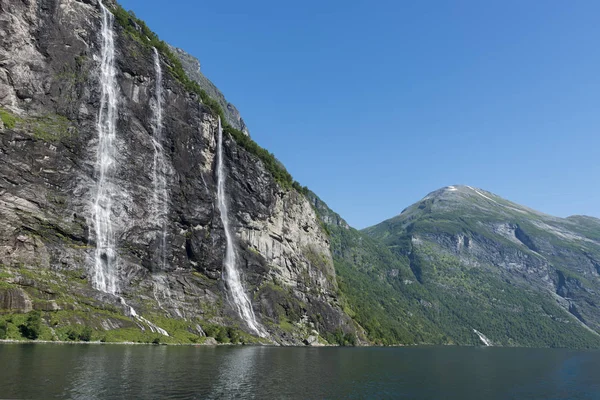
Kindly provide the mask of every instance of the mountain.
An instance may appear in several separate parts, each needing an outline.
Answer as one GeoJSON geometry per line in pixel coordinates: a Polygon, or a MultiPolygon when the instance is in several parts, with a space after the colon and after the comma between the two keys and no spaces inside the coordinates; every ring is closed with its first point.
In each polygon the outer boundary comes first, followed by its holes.
{"type": "Polygon", "coordinates": [[[220,341],[295,344],[362,340],[358,325],[342,311],[328,238],[307,198],[275,158],[227,120],[220,98],[215,100],[193,78],[186,75],[180,52],[174,53],[144,23],[112,1],[0,0],[1,33],[0,38],[0,311],[0,336],[18,339],[36,337],[49,340],[80,338],[109,341],[152,341],[186,343],[220,341]]]}
{"type": "MultiPolygon", "coordinates": [[[[331,249],[339,285],[342,295],[341,299],[345,312],[356,320],[365,330],[365,334],[374,344],[441,344],[450,342],[439,320],[433,318],[438,314],[430,306],[433,299],[427,288],[417,283],[405,259],[398,256],[382,243],[363,232],[350,227],[338,214],[333,211],[313,192],[309,192],[309,197],[331,239],[331,249]]],[[[471,342],[460,342],[466,344],[471,342]]]]}
{"type": "Polygon", "coordinates": [[[556,218],[516,204],[489,192],[468,186],[448,186],[430,194],[395,217],[367,229],[362,232],[386,246],[407,269],[399,270],[397,279],[409,283],[404,291],[415,285],[427,290],[430,296],[428,307],[435,308],[440,315],[433,318],[451,340],[457,343],[473,343],[475,329],[497,345],[514,346],[599,347],[600,315],[598,307],[600,300],[600,225],[597,219],[589,217],[556,218]]]}
{"type": "Polygon", "coordinates": [[[316,195],[293,180],[282,163],[251,139],[238,112],[200,71],[198,59],[163,42],[143,22],[111,0],[32,0],[26,1],[0,0],[0,339],[93,340],[180,343],[271,343],[284,345],[425,344],[573,347],[600,347],[600,220],[584,216],[557,218],[526,208],[483,190],[465,186],[451,186],[435,191],[397,216],[365,230],[355,230],[316,195]]]}

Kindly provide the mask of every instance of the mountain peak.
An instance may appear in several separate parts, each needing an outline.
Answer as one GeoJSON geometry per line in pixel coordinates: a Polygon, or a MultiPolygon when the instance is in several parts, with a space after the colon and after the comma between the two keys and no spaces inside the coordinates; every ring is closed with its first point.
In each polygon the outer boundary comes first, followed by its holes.
{"type": "Polygon", "coordinates": [[[477,188],[467,185],[450,185],[434,191],[425,196],[423,200],[434,198],[454,197],[461,196],[478,196],[489,201],[495,201],[494,198],[500,199],[500,197],[490,192],[477,188]]]}
{"type": "Polygon", "coordinates": [[[406,208],[398,215],[387,221],[401,221],[405,224],[423,215],[442,214],[455,215],[453,216],[464,215],[494,216],[503,218],[509,216],[534,216],[552,219],[556,218],[507,200],[491,192],[482,189],[467,185],[449,185],[434,191],[428,194],[419,201],[406,208]]]}

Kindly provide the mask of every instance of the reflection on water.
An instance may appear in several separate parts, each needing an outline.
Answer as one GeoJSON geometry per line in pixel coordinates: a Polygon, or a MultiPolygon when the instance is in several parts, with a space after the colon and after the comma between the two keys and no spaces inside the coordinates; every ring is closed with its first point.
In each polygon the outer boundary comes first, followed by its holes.
{"type": "Polygon", "coordinates": [[[302,399],[323,398],[492,399],[596,399],[600,390],[600,380],[596,378],[600,367],[600,352],[563,350],[436,347],[410,348],[286,348],[264,347],[198,347],[170,346],[3,344],[0,348],[0,365],[5,366],[0,375],[0,398],[44,398],[105,399],[138,398],[148,399],[289,398],[302,399]]]}
{"type": "Polygon", "coordinates": [[[250,394],[254,382],[260,380],[260,363],[261,353],[266,349],[262,347],[244,347],[237,349],[229,349],[226,353],[222,358],[218,366],[218,375],[216,381],[208,398],[222,398],[227,396],[236,397],[246,394],[250,394]]]}

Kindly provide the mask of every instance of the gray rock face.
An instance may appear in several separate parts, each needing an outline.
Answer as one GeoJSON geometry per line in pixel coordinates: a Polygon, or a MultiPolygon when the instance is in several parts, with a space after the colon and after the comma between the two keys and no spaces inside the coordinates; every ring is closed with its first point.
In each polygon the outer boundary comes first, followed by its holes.
{"type": "Polygon", "coordinates": [[[6,289],[0,289],[0,310],[4,311],[19,312],[24,313],[28,312],[32,310],[32,303],[28,295],[22,289],[18,288],[10,288],[6,289]]]}
{"type": "MultiPolygon", "coordinates": [[[[0,0],[0,109],[3,123],[0,127],[0,269],[15,277],[34,279],[30,295],[40,301],[39,309],[87,309],[99,319],[98,328],[110,330],[137,324],[106,315],[106,309],[121,315],[126,311],[117,297],[93,290],[90,281],[95,245],[92,208],[96,180],[97,122],[100,94],[98,79],[101,13],[96,1],[35,0],[26,2],[0,0]],[[45,285],[59,288],[65,295],[50,296],[38,287],[45,285]]],[[[155,93],[153,50],[133,40],[115,23],[118,114],[112,219],[118,246],[119,294],[149,320],[169,318],[180,321],[181,330],[201,337],[205,325],[227,325],[247,329],[227,299],[221,276],[225,239],[216,202],[215,152],[217,128],[215,116],[166,72],[164,77],[163,144],[169,169],[167,180],[169,198],[167,267],[161,270],[158,246],[161,226],[153,219],[152,172],[153,157],[151,101],[155,93]]],[[[257,316],[271,334],[271,340],[285,344],[300,343],[313,328],[322,334],[335,331],[356,332],[353,322],[338,306],[337,286],[327,239],[307,198],[279,186],[258,158],[239,147],[231,137],[224,137],[224,157],[232,228],[244,283],[257,316]]],[[[238,114],[238,128],[246,128],[238,114]]],[[[164,72],[169,70],[163,58],[164,72]]]]}
{"type": "Polygon", "coordinates": [[[326,225],[331,225],[345,229],[350,229],[350,227],[346,221],[338,214],[331,210],[316,194],[309,190],[308,198],[317,212],[322,222],[326,225]]]}
{"type": "Polygon", "coordinates": [[[236,107],[232,103],[228,102],[222,92],[202,73],[200,61],[183,50],[172,46],[170,46],[172,52],[181,60],[184,70],[188,76],[199,84],[201,88],[205,90],[211,98],[217,100],[225,114],[225,116],[230,125],[246,134],[248,137],[250,134],[249,130],[236,107]]]}

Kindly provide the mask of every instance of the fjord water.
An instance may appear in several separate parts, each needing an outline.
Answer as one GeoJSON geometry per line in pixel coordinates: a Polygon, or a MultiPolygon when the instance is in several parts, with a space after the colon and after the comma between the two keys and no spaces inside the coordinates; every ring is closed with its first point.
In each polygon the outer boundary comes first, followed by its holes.
{"type": "Polygon", "coordinates": [[[45,398],[103,399],[142,398],[147,399],[286,398],[297,399],[334,398],[472,399],[597,399],[600,395],[600,380],[596,377],[600,367],[600,352],[554,349],[427,347],[403,348],[287,348],[265,347],[194,347],[180,346],[0,344],[0,364],[7,366],[0,375],[0,398],[45,398]]]}

